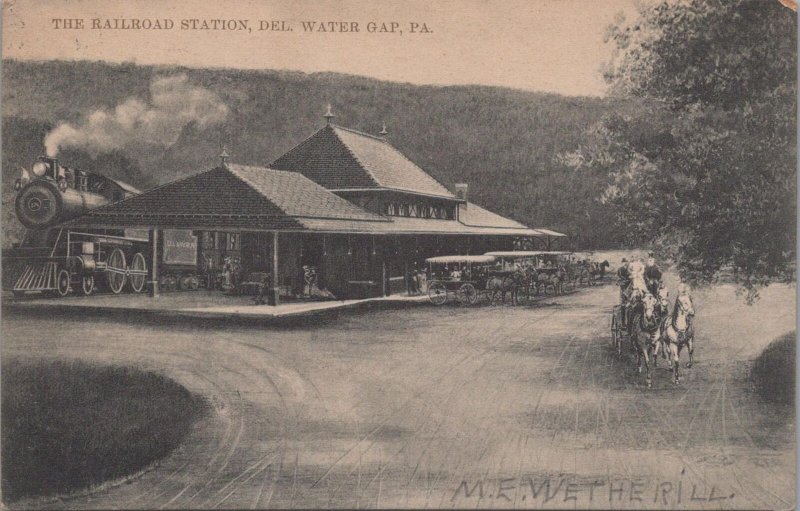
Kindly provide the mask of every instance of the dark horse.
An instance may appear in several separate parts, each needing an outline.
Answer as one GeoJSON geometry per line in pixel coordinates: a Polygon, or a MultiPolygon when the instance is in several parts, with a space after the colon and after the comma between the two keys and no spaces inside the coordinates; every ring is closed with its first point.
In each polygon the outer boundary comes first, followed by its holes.
{"type": "Polygon", "coordinates": [[[632,305],[629,318],[630,339],[637,356],[637,371],[641,373],[643,360],[646,370],[645,381],[647,388],[652,386],[652,375],[650,363],[650,356],[655,350],[655,344],[660,340],[662,319],[658,314],[659,300],[647,293],[632,305]]]}
{"type": "Polygon", "coordinates": [[[525,286],[528,280],[527,274],[527,270],[522,270],[518,269],[507,275],[492,275],[487,282],[487,290],[489,291],[490,303],[494,304],[498,295],[501,299],[501,303],[505,302],[506,293],[510,293],[511,297],[512,305],[517,305],[519,289],[525,286]]]}
{"type": "Polygon", "coordinates": [[[602,280],[604,278],[606,271],[610,264],[606,259],[600,263],[594,262],[589,265],[589,271],[592,281],[602,280]]]}

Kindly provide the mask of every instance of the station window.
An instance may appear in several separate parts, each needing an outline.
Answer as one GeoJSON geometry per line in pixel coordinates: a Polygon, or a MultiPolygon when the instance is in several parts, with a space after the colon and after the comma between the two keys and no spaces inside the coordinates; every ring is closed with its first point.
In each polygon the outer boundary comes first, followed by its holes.
{"type": "Polygon", "coordinates": [[[228,233],[227,248],[229,250],[239,250],[240,243],[239,234],[237,233],[228,233]]]}

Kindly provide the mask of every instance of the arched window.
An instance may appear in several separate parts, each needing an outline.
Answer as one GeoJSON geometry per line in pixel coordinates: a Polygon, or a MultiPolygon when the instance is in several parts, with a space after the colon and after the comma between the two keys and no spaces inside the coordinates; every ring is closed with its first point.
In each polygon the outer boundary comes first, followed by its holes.
{"type": "Polygon", "coordinates": [[[410,204],[409,207],[409,216],[413,217],[417,217],[419,216],[419,212],[417,204],[410,204]]]}
{"type": "Polygon", "coordinates": [[[437,218],[437,208],[434,206],[429,206],[429,217],[434,219],[437,218]]]}
{"type": "Polygon", "coordinates": [[[405,204],[400,204],[399,207],[399,213],[398,211],[399,216],[407,216],[407,208],[405,204]]]}
{"type": "Polygon", "coordinates": [[[386,214],[390,216],[395,216],[396,214],[396,207],[394,203],[389,203],[387,206],[386,214]]]}

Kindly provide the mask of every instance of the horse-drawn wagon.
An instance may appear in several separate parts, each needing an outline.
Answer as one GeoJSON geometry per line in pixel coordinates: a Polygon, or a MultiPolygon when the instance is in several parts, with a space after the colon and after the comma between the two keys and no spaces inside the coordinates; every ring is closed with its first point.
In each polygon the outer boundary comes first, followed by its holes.
{"type": "Polygon", "coordinates": [[[460,303],[470,305],[476,303],[480,295],[486,293],[490,272],[496,261],[495,257],[487,255],[456,255],[452,256],[439,256],[426,259],[428,266],[428,295],[432,303],[436,305],[444,305],[453,295],[460,303]]]}

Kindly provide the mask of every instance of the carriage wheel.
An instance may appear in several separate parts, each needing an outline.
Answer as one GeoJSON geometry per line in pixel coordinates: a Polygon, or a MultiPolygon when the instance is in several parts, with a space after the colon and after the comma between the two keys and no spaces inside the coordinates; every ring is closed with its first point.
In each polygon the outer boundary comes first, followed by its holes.
{"type": "Polygon", "coordinates": [[[550,283],[544,285],[544,294],[550,296],[555,294],[556,289],[554,284],[550,283]]]}
{"type": "Polygon", "coordinates": [[[176,278],[170,275],[167,275],[161,279],[160,286],[161,291],[168,292],[176,291],[178,282],[176,278]]]}
{"type": "Polygon", "coordinates": [[[84,275],[81,279],[81,287],[82,293],[86,296],[91,295],[94,289],[95,284],[94,275],[84,275]]]}
{"type": "Polygon", "coordinates": [[[178,289],[183,290],[189,290],[190,288],[190,276],[186,275],[185,276],[179,277],[177,282],[178,288],[178,289]]]}
{"type": "Polygon", "coordinates": [[[114,294],[118,294],[122,291],[127,279],[126,270],[126,262],[125,255],[121,249],[115,248],[111,253],[107,260],[107,266],[106,268],[108,285],[110,289],[114,294]]]}
{"type": "Polygon", "coordinates": [[[622,337],[622,330],[619,319],[617,314],[615,313],[612,317],[611,331],[612,337],[612,345],[616,350],[618,355],[621,355],[622,337]]]}
{"type": "Polygon", "coordinates": [[[471,305],[476,303],[478,295],[476,289],[473,284],[465,283],[459,289],[457,296],[459,302],[465,305],[471,305]]]}
{"type": "Polygon", "coordinates": [[[196,275],[192,275],[189,279],[188,288],[190,290],[195,290],[199,289],[200,285],[199,279],[196,275]]]}
{"type": "Polygon", "coordinates": [[[447,300],[447,292],[446,288],[443,283],[439,282],[434,282],[429,285],[428,294],[429,298],[433,304],[438,305],[443,305],[447,300]]]}
{"type": "Polygon", "coordinates": [[[70,273],[66,270],[61,270],[58,274],[56,282],[56,291],[59,297],[63,297],[67,296],[70,291],[70,273]]]}
{"type": "Polygon", "coordinates": [[[140,293],[144,290],[147,276],[147,269],[146,260],[143,254],[137,252],[134,256],[129,267],[130,281],[130,286],[133,292],[140,293]]]}
{"type": "Polygon", "coordinates": [[[616,347],[619,333],[618,328],[619,328],[618,324],[617,313],[613,313],[611,320],[611,343],[613,347],[616,347]]]}

